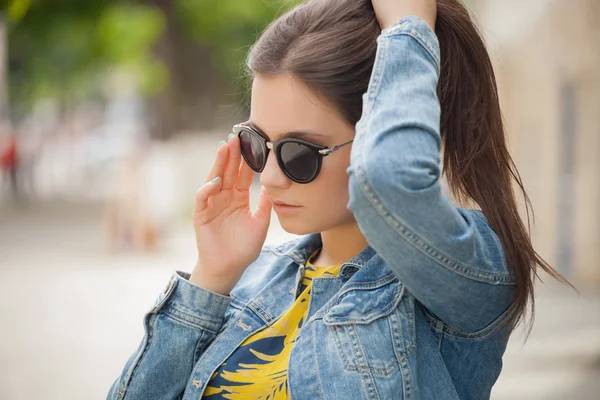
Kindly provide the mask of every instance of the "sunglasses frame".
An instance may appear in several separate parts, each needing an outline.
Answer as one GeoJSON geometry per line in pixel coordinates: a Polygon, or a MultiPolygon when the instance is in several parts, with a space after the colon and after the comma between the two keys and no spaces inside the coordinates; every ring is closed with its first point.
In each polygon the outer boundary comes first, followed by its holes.
{"type": "Polygon", "coordinates": [[[273,142],[264,137],[260,132],[245,123],[241,123],[233,126],[232,132],[240,138],[240,148],[241,146],[241,134],[246,131],[258,138],[263,144],[263,148],[265,152],[265,158],[262,167],[258,170],[253,168],[242,150],[241,152],[242,156],[250,168],[257,173],[261,173],[265,168],[270,149],[274,151],[280,168],[288,178],[297,183],[306,184],[315,180],[319,174],[321,169],[323,158],[324,157],[336,151],[342,147],[353,142],[353,139],[347,142],[336,146],[331,147],[315,144],[299,138],[283,138],[273,142]],[[281,146],[286,143],[296,143],[304,145],[317,155],[317,167],[314,173],[309,179],[301,180],[291,175],[285,166],[281,156],[281,146]]]}

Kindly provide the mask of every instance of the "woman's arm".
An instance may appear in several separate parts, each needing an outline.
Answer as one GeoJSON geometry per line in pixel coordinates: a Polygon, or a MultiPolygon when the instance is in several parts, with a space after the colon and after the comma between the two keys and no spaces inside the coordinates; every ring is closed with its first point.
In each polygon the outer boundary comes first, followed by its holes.
{"type": "Polygon", "coordinates": [[[514,295],[514,277],[509,274],[501,244],[482,213],[456,207],[445,195],[440,184],[440,106],[436,91],[440,68],[440,53],[437,38],[426,22],[415,16],[407,16],[388,26],[377,39],[378,50],[368,90],[363,96],[363,113],[356,126],[356,134],[351,153],[351,164],[347,171],[350,176],[350,200],[348,205],[369,243],[386,262],[415,298],[446,323],[461,331],[472,332],[484,327],[499,317],[509,307],[514,295]]]}
{"type": "Polygon", "coordinates": [[[154,306],[144,317],[145,335],[138,348],[127,361],[121,375],[113,384],[108,395],[107,400],[126,399],[130,400],[177,399],[184,390],[196,360],[214,338],[222,325],[225,312],[231,301],[231,297],[219,294],[192,284],[188,280],[190,275],[184,272],[176,271],[166,288],[157,299],[154,306]]]}

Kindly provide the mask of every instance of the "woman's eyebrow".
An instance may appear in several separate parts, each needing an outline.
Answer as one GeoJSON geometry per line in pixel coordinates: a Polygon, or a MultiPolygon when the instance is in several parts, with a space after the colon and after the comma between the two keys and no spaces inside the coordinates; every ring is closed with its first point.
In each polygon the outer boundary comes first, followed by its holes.
{"type": "MultiPolygon", "coordinates": [[[[292,137],[297,138],[327,138],[327,136],[313,131],[293,131],[282,134],[279,139],[284,138],[292,137]]],[[[256,130],[266,137],[270,140],[270,138],[265,134],[263,130],[254,123],[252,121],[248,121],[249,125],[256,130]]]]}

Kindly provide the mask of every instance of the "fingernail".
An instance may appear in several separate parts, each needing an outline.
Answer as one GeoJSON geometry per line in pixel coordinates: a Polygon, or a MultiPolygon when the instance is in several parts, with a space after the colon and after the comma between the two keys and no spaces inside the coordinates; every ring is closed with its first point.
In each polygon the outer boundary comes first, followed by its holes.
{"type": "Polygon", "coordinates": [[[234,136],[236,135],[234,133],[230,133],[228,136],[228,141],[234,136]]]}
{"type": "Polygon", "coordinates": [[[211,183],[216,183],[220,178],[219,177],[215,177],[215,178],[211,180],[211,183]]]}
{"type": "Polygon", "coordinates": [[[225,141],[220,141],[218,145],[218,148],[222,145],[226,143],[225,141]]]}

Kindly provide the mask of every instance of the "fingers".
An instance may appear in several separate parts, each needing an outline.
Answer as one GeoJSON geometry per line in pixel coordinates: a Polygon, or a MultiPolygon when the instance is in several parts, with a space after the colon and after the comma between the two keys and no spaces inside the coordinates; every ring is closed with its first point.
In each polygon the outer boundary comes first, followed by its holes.
{"type": "Polygon", "coordinates": [[[210,182],[212,180],[217,177],[222,178],[226,169],[228,159],[229,151],[229,146],[226,144],[222,144],[224,145],[219,146],[217,150],[216,158],[210,171],[207,177],[206,182],[210,182]]]}
{"type": "Polygon", "coordinates": [[[238,179],[239,167],[240,167],[241,155],[239,138],[235,135],[230,138],[228,142],[229,152],[229,156],[226,167],[224,172],[223,179],[222,190],[232,189],[238,179]]]}
{"type": "Polygon", "coordinates": [[[222,184],[222,179],[216,178],[212,181],[210,181],[203,185],[196,193],[194,208],[195,213],[202,212],[207,206],[209,197],[216,194],[220,191],[222,184]]]}
{"type": "Polygon", "coordinates": [[[215,161],[211,170],[207,177],[207,182],[217,177],[222,178],[222,190],[230,189],[234,187],[239,190],[248,190],[253,182],[254,172],[242,159],[240,145],[239,137],[232,136],[229,141],[218,147],[217,154],[215,161]]]}
{"type": "Polygon", "coordinates": [[[267,191],[263,185],[260,192],[259,203],[257,209],[254,213],[254,216],[259,220],[264,221],[267,226],[270,222],[271,212],[272,208],[272,204],[268,196],[267,191]]]}
{"type": "Polygon", "coordinates": [[[239,190],[249,190],[253,181],[254,172],[248,165],[245,161],[242,161],[239,168],[238,177],[235,187],[239,190]]]}

